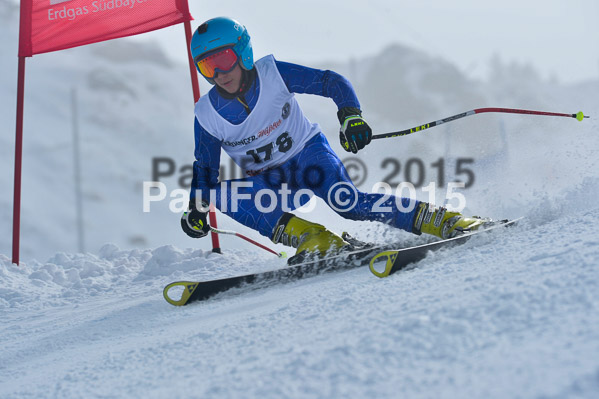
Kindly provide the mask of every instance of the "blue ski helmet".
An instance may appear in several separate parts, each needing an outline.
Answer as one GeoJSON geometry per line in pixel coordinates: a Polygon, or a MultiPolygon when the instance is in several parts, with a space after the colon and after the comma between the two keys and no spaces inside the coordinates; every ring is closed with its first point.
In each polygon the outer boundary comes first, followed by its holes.
{"type": "MultiPolygon", "coordinates": [[[[246,28],[236,20],[226,17],[218,17],[209,20],[200,25],[193,34],[190,45],[191,54],[197,69],[199,70],[197,63],[206,53],[212,52],[221,48],[231,47],[237,56],[241,67],[246,70],[250,70],[254,67],[252,46],[249,35],[246,28]]],[[[214,80],[204,76],[211,84],[215,84],[214,80]]]]}

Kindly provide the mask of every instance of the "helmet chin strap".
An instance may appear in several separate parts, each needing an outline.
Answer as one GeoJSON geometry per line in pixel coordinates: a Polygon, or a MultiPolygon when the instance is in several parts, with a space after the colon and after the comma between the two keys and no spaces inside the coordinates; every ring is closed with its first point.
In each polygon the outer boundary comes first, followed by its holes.
{"type": "Polygon", "coordinates": [[[242,75],[241,82],[239,90],[234,93],[229,93],[221,87],[217,85],[216,86],[218,92],[223,98],[228,99],[233,99],[245,95],[254,82],[256,75],[256,71],[255,67],[250,70],[246,70],[242,68],[242,75]]]}

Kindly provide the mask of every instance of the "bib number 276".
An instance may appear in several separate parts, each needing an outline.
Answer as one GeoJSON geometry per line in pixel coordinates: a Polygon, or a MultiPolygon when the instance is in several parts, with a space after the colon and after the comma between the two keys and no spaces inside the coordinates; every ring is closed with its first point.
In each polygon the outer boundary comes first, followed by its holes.
{"type": "Polygon", "coordinates": [[[261,147],[247,151],[246,154],[252,156],[255,163],[260,163],[271,160],[276,146],[277,146],[277,151],[284,153],[290,150],[293,144],[293,141],[288,132],[284,132],[273,142],[261,147]],[[261,158],[261,153],[263,155],[261,158]]]}

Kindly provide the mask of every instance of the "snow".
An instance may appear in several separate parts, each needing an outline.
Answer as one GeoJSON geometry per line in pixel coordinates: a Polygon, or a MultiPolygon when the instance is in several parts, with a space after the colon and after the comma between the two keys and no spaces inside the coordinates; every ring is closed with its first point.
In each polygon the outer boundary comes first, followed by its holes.
{"type": "MultiPolygon", "coordinates": [[[[166,283],[182,278],[216,278],[224,274],[247,273],[246,254],[231,252],[221,255],[166,246],[151,250],[120,251],[114,244],[105,246],[98,256],[58,254],[46,262],[16,266],[3,256],[0,263],[2,337],[0,391],[3,397],[346,397],[493,397],[595,397],[599,391],[599,270],[599,238],[596,233],[599,206],[536,224],[529,218],[514,228],[474,239],[460,248],[440,251],[406,271],[381,280],[373,277],[366,268],[322,276],[261,290],[226,293],[208,301],[177,309],[164,301],[160,291],[166,283]]],[[[264,264],[281,264],[263,257],[264,264]]]]}
{"type": "MultiPolygon", "coordinates": [[[[235,237],[221,237],[222,255],[212,253],[210,240],[191,240],[180,231],[178,216],[169,210],[167,201],[153,204],[151,213],[142,212],[142,182],[151,180],[151,157],[171,157],[176,163],[176,175],[163,179],[170,191],[178,188],[183,166],[192,162],[191,95],[186,59],[172,61],[154,43],[120,40],[28,59],[26,90],[21,265],[11,264],[12,184],[16,59],[1,57],[0,99],[0,305],[0,398],[171,397],[359,398],[370,397],[599,398],[599,176],[597,172],[599,80],[566,85],[540,79],[537,72],[526,66],[491,61],[489,80],[473,81],[449,62],[399,44],[386,49],[390,65],[378,64],[370,57],[339,65],[324,61],[322,65],[349,76],[355,86],[370,124],[379,132],[403,129],[479,107],[496,106],[591,114],[581,123],[572,119],[506,115],[474,116],[403,138],[374,142],[359,155],[369,169],[361,189],[368,190],[392,170],[381,166],[382,159],[423,159],[427,182],[437,176],[430,163],[445,158],[446,182],[456,177],[456,159],[474,158],[475,184],[463,192],[467,200],[466,213],[501,218],[526,217],[518,226],[473,239],[463,246],[434,253],[410,269],[381,280],[364,268],[325,275],[257,291],[237,290],[185,307],[173,307],[162,298],[162,287],[176,280],[205,280],[284,267],[284,261],[235,237]],[[69,98],[71,88],[78,88],[81,138],[86,251],[77,252],[69,98]]],[[[303,217],[366,240],[420,244],[426,239],[371,223],[344,221],[318,201],[314,212],[303,217]]],[[[297,96],[310,118],[319,122],[337,151],[335,106],[327,99],[297,96]]],[[[0,17],[3,32],[2,53],[16,54],[17,14],[11,2],[0,0],[0,17]]],[[[288,250],[219,214],[219,227],[240,232],[279,251],[288,250]]],[[[229,160],[222,156],[225,177],[230,177],[229,160]]],[[[440,204],[446,194],[444,186],[434,194],[440,204]]],[[[417,190],[419,199],[428,199],[427,193],[417,190]]]]}

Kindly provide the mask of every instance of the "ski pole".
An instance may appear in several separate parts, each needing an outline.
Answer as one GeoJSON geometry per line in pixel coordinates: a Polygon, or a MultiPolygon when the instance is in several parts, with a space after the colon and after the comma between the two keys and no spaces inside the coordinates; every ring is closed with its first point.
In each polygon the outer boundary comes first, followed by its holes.
{"type": "Polygon", "coordinates": [[[554,116],[574,118],[581,122],[585,118],[589,118],[589,116],[585,116],[582,111],[575,114],[571,114],[547,112],[520,109],[500,108],[479,108],[442,119],[408,129],[400,131],[374,135],[373,134],[372,139],[378,139],[403,136],[418,132],[427,129],[465,117],[477,114],[493,112],[494,113],[502,113],[525,114],[531,115],[554,116]]]}
{"type": "Polygon", "coordinates": [[[210,229],[212,233],[220,234],[233,235],[245,240],[263,249],[276,255],[280,258],[286,258],[287,254],[284,252],[277,252],[239,233],[234,231],[228,230],[224,230],[211,227],[210,229]]]}

